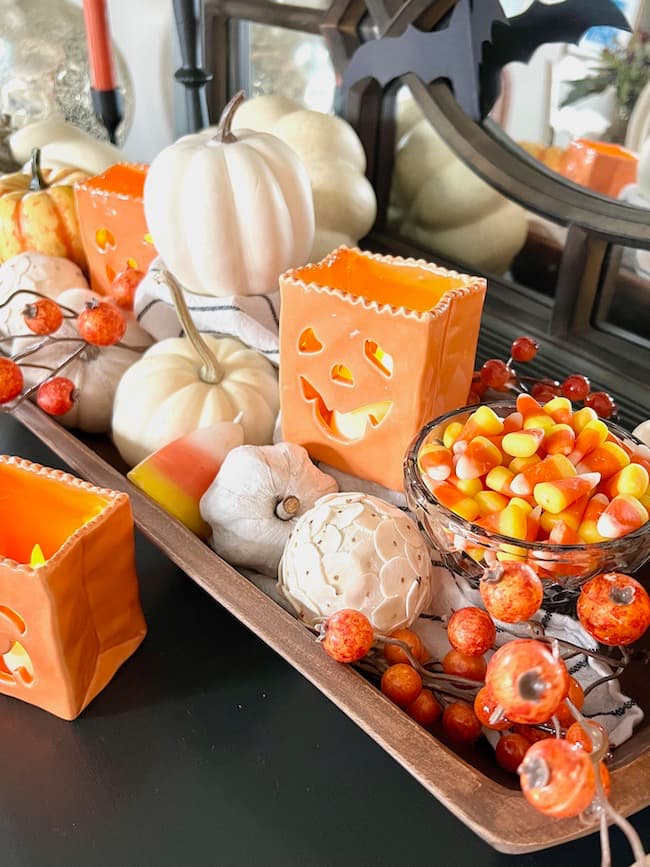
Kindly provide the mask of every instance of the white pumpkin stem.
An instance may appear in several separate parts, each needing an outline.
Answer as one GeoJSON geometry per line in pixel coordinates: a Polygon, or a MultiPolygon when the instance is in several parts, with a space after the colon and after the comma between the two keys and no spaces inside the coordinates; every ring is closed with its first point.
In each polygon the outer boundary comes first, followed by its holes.
{"type": "Polygon", "coordinates": [[[282,500],[278,502],[275,508],[275,515],[282,520],[287,521],[296,517],[300,508],[300,500],[294,495],[288,495],[282,500]]]}
{"type": "Polygon", "coordinates": [[[199,375],[202,381],[209,384],[218,384],[223,378],[223,370],[212,351],[207,344],[196,327],[185,302],[182,288],[172,273],[164,269],[159,271],[153,277],[159,283],[165,283],[169,288],[179,319],[187,337],[203,363],[199,371],[199,375]]]}
{"type": "Polygon", "coordinates": [[[215,134],[210,141],[214,143],[231,143],[237,141],[236,137],[231,133],[231,128],[235,113],[246,97],[245,91],[241,90],[231,98],[221,113],[215,134]]]}

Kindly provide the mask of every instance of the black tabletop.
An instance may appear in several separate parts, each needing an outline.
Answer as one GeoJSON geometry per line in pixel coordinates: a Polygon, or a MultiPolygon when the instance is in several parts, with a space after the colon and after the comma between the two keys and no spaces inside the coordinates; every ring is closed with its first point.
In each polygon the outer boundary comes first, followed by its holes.
{"type": "MultiPolygon", "coordinates": [[[[149,633],[143,645],[76,722],[68,723],[13,699],[0,696],[0,866],[7,867],[242,867],[253,864],[265,867],[403,867],[496,865],[532,867],[600,864],[597,836],[529,856],[507,856],[492,850],[463,825],[307,681],[210,598],[145,540],[138,538],[138,568],[149,633]]],[[[0,416],[0,453],[16,454],[49,466],[64,467],[63,463],[10,417],[0,416]]],[[[630,865],[631,855],[618,831],[612,832],[614,864],[630,865]]],[[[650,809],[632,820],[650,850],[650,809]]]]}

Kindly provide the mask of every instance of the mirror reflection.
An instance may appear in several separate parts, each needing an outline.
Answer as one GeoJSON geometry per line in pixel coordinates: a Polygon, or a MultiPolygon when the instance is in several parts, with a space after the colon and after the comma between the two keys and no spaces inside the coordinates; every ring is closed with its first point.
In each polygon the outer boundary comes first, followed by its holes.
{"type": "MultiPolygon", "coordinates": [[[[650,3],[646,0],[614,0],[630,22],[630,34],[608,27],[592,27],[577,44],[548,43],[538,49],[528,64],[512,63],[503,70],[501,97],[491,116],[513,141],[552,170],[601,195],[622,199],[637,207],[650,207],[650,192],[638,184],[638,158],[644,142],[650,133],[650,3]]],[[[531,0],[502,0],[502,5],[509,16],[518,15],[531,5],[531,0]]]]}

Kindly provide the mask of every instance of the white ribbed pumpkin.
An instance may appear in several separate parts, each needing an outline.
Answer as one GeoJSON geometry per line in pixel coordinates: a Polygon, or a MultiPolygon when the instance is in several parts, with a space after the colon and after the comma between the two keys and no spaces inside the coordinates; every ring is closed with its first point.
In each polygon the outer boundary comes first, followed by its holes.
{"type": "Polygon", "coordinates": [[[242,97],[238,94],[224,110],[218,129],[184,137],[162,151],[154,160],[148,172],[144,193],[145,216],[155,245],[167,267],[186,289],[201,294],[215,296],[263,294],[277,290],[277,278],[285,270],[305,264],[311,248],[314,230],[314,215],[311,188],[306,170],[292,149],[273,135],[238,129],[236,138],[230,131],[232,117],[242,97]]]}

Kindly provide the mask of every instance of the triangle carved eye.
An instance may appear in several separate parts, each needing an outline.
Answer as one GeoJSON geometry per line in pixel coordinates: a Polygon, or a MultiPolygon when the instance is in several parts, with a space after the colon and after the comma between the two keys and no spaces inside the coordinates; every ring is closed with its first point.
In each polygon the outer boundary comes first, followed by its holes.
{"type": "Polygon", "coordinates": [[[384,351],[375,341],[370,340],[366,340],[364,344],[364,353],[367,358],[381,373],[389,378],[392,378],[394,364],[392,356],[384,351]]]}
{"type": "Polygon", "coordinates": [[[313,328],[309,327],[301,332],[298,341],[298,349],[300,353],[309,354],[320,352],[323,348],[323,344],[317,338],[313,328]]]}

